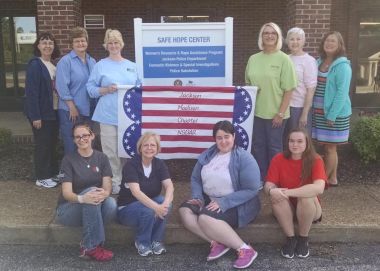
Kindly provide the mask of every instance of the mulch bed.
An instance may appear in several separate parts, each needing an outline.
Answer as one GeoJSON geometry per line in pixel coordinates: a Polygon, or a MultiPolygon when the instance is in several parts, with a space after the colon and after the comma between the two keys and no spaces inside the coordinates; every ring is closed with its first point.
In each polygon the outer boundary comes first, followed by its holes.
{"type": "MultiPolygon", "coordinates": [[[[361,162],[357,153],[352,149],[351,145],[339,146],[339,161],[338,176],[340,184],[350,183],[373,184],[380,184],[380,162],[376,162],[365,164],[361,162]]],[[[25,145],[12,145],[5,148],[0,148],[0,180],[34,180],[33,159],[33,145],[29,144],[25,145]]],[[[190,181],[191,171],[197,161],[193,159],[175,159],[166,161],[171,173],[172,178],[174,182],[184,181],[188,182],[190,181]]]]}

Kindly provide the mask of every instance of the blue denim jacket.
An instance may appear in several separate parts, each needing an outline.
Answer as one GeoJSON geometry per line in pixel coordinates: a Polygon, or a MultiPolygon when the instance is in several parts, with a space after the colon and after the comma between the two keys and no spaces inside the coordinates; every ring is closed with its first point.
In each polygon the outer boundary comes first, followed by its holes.
{"type": "MultiPolygon", "coordinates": [[[[232,150],[229,168],[232,184],[235,192],[216,200],[220,208],[223,212],[236,206],[238,210],[238,226],[243,227],[255,219],[260,210],[259,190],[261,186],[260,179],[260,173],[258,165],[256,161],[250,153],[239,147],[237,147],[232,150]]],[[[200,199],[204,201],[202,180],[201,175],[201,170],[204,165],[208,164],[211,160],[219,151],[215,144],[200,155],[191,175],[191,182],[192,198],[200,199]]]]}

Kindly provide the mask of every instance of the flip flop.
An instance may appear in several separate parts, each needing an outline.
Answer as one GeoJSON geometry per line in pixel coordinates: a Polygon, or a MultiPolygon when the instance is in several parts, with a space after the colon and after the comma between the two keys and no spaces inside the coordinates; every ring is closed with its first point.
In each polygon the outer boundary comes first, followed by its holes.
{"type": "Polygon", "coordinates": [[[333,185],[333,183],[329,183],[328,186],[331,187],[337,187],[340,185],[338,183],[334,183],[333,185]]]}

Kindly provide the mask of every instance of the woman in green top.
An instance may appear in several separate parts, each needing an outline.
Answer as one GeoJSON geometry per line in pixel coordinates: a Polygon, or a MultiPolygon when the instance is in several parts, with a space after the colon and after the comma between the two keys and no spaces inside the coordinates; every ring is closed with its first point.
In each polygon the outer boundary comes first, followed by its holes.
{"type": "Polygon", "coordinates": [[[276,24],[271,22],[263,25],[259,33],[258,46],[261,52],[255,54],[250,57],[247,64],[245,74],[245,80],[247,85],[253,85],[258,87],[258,91],[256,99],[252,142],[253,154],[257,161],[261,172],[261,181],[263,182],[266,175],[269,164],[273,156],[278,153],[283,151],[283,147],[282,138],[286,121],[289,117],[289,104],[292,92],[297,85],[297,80],[295,70],[292,62],[288,56],[281,51],[283,38],[280,27],[276,24]]]}

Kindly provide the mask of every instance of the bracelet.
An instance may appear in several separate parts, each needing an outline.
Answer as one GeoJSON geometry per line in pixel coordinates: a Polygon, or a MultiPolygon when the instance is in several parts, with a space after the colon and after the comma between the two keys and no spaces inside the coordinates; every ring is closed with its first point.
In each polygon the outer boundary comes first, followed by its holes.
{"type": "Polygon", "coordinates": [[[84,202],[83,199],[83,195],[78,195],[77,198],[79,203],[82,204],[84,202]]]}

